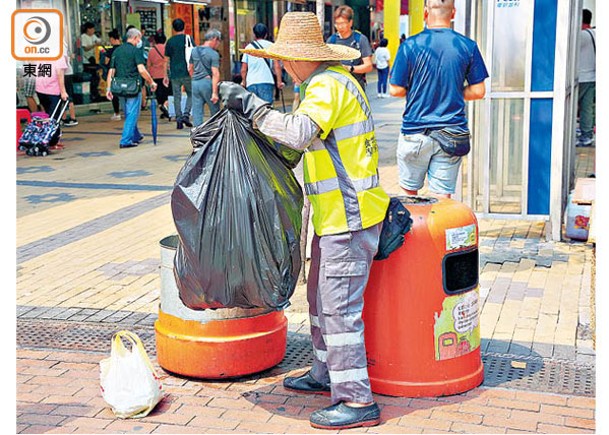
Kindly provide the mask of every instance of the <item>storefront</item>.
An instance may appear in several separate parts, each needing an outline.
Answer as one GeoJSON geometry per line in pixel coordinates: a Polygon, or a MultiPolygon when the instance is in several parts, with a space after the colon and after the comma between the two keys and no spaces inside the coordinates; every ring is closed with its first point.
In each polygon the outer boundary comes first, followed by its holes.
{"type": "MultiPolygon", "coordinates": [[[[222,43],[218,49],[221,57],[221,78],[230,79],[232,74],[239,69],[240,54],[239,49],[244,47],[253,39],[252,28],[258,22],[264,22],[272,32],[271,39],[276,35],[282,15],[289,10],[315,10],[316,1],[297,0],[293,1],[279,0],[91,0],[18,0],[17,7],[27,9],[59,9],[64,17],[64,34],[69,51],[73,54],[72,65],[74,71],[75,93],[75,101],[76,105],[94,102],[94,95],[102,96],[106,93],[103,69],[85,65],[87,60],[83,58],[80,39],[83,24],[89,22],[95,26],[95,34],[101,39],[103,46],[95,50],[95,59],[98,65],[103,50],[110,47],[109,33],[116,28],[122,36],[130,24],[142,30],[144,37],[150,38],[155,32],[162,31],[168,38],[172,36],[171,22],[177,17],[185,21],[185,32],[193,36],[196,45],[201,44],[205,33],[212,28],[220,30],[224,36],[222,43]],[[93,74],[97,75],[97,80],[92,79],[93,74]],[[91,84],[99,91],[92,89],[91,84]]],[[[326,5],[326,32],[330,34],[332,2],[328,1],[326,5]]],[[[102,97],[98,97],[98,101],[106,101],[102,97]]]]}
{"type": "Polygon", "coordinates": [[[476,1],[458,0],[455,29],[477,41],[490,74],[484,100],[469,103],[469,116],[472,133],[472,152],[462,166],[461,190],[457,196],[467,204],[480,216],[523,219],[547,219],[550,239],[560,240],[564,206],[574,180],[575,130],[577,103],[577,86],[576,51],[581,23],[582,0],[544,0],[526,1],[514,0],[476,1]]]}

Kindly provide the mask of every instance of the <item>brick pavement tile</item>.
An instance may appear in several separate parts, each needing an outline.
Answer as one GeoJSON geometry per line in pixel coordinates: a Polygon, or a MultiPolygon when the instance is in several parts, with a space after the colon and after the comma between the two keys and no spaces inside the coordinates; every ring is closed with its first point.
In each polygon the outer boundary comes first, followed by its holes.
{"type": "Polygon", "coordinates": [[[447,421],[454,422],[456,421],[471,424],[482,424],[482,415],[454,412],[449,412],[437,409],[434,409],[431,414],[431,419],[445,420],[447,421]]]}
{"type": "Polygon", "coordinates": [[[30,413],[22,413],[17,416],[17,422],[21,422],[26,423],[31,425],[52,426],[59,426],[62,422],[66,420],[66,416],[44,414],[30,413]]]}
{"type": "MultiPolygon", "coordinates": [[[[253,411],[243,410],[232,410],[230,409],[222,414],[222,418],[225,419],[240,421],[244,421],[259,422],[263,423],[268,421],[273,415],[267,412],[262,412],[258,410],[253,411]]],[[[299,413],[293,414],[288,412],[288,415],[296,415],[299,413]]]]}
{"type": "MultiPolygon", "coordinates": [[[[380,426],[372,427],[368,428],[366,432],[370,434],[412,434],[425,433],[423,428],[412,426],[401,426],[393,424],[389,424],[385,422],[381,422],[380,426]]],[[[432,429],[432,433],[442,433],[436,429],[432,429]]],[[[350,433],[350,431],[344,431],[341,433],[350,433]]]]}
{"type": "Polygon", "coordinates": [[[536,433],[538,432],[525,431],[521,430],[511,429],[508,428],[506,431],[507,434],[527,434],[536,433]]]}
{"type": "Polygon", "coordinates": [[[205,406],[181,405],[176,412],[186,415],[190,415],[198,417],[212,419],[220,417],[223,413],[227,411],[225,408],[213,408],[205,406]]]}
{"type": "Polygon", "coordinates": [[[564,425],[568,427],[580,428],[585,429],[596,430],[596,421],[593,419],[588,419],[573,417],[566,417],[565,420],[564,425]]]}
{"type": "Polygon", "coordinates": [[[126,420],[116,420],[109,424],[105,429],[113,433],[152,433],[158,426],[158,424],[146,423],[140,420],[136,419],[128,419],[126,420]]]}
{"type": "Polygon", "coordinates": [[[452,432],[474,434],[474,433],[487,434],[499,434],[506,433],[506,429],[502,427],[495,427],[484,425],[477,425],[465,423],[458,422],[454,422],[451,426],[450,431],[452,432]]]}
{"type": "Polygon", "coordinates": [[[188,423],[188,427],[199,427],[209,429],[215,429],[216,431],[223,430],[235,430],[240,423],[234,420],[221,419],[207,418],[203,416],[197,416],[188,423]]]}
{"type": "Polygon", "coordinates": [[[508,428],[529,431],[537,431],[537,421],[528,421],[518,420],[510,418],[506,418],[495,416],[487,415],[483,417],[483,425],[488,426],[504,428],[504,430],[508,428]]]}
{"type": "Polygon", "coordinates": [[[567,416],[592,419],[594,418],[594,409],[576,408],[572,408],[568,406],[560,406],[545,404],[541,404],[541,412],[561,416],[567,416]]]}
{"type": "Polygon", "coordinates": [[[430,419],[415,417],[410,415],[407,415],[399,419],[398,424],[400,426],[411,426],[425,428],[444,430],[450,430],[451,422],[442,420],[438,420],[430,419]]]}
{"type": "Polygon", "coordinates": [[[538,431],[542,433],[558,434],[565,433],[563,434],[586,433],[595,433],[595,430],[582,429],[578,428],[566,427],[548,424],[542,423],[538,426],[538,431]]]}
{"type": "Polygon", "coordinates": [[[192,420],[196,417],[194,414],[179,413],[162,411],[155,409],[152,413],[145,417],[145,421],[148,423],[185,426],[192,420]]]}
{"type": "Polygon", "coordinates": [[[57,407],[57,405],[51,404],[34,404],[27,402],[23,402],[18,400],[16,405],[16,409],[17,415],[22,414],[44,414],[42,415],[51,414],[57,407]]]}
{"type": "Polygon", "coordinates": [[[74,433],[70,430],[65,431],[63,427],[48,426],[40,425],[31,425],[20,431],[17,433],[22,433],[26,434],[33,433],[31,434],[56,433],[74,433]]]}
{"type": "Polygon", "coordinates": [[[491,406],[483,405],[479,405],[468,403],[464,403],[460,405],[459,411],[463,413],[479,415],[481,416],[486,415],[494,415],[504,417],[506,418],[510,416],[511,410],[504,408],[496,408],[491,406]]]}
{"type": "Polygon", "coordinates": [[[201,430],[197,428],[193,428],[177,425],[163,424],[159,424],[157,428],[151,433],[156,434],[169,434],[173,435],[178,434],[200,434],[201,430]]]}
{"type": "Polygon", "coordinates": [[[94,407],[77,405],[53,405],[54,409],[49,414],[71,417],[96,417],[99,413],[99,409],[94,407]]]}
{"type": "Polygon", "coordinates": [[[523,401],[541,403],[552,404],[556,405],[563,406],[567,405],[568,397],[560,395],[533,392],[525,391],[516,391],[515,396],[515,401],[523,401]]]}
{"type": "Polygon", "coordinates": [[[233,399],[218,397],[211,400],[207,406],[215,408],[234,409],[239,409],[250,410],[256,405],[248,400],[240,399],[233,399]]]}
{"type": "Polygon", "coordinates": [[[534,411],[538,412],[541,407],[539,403],[531,402],[518,402],[511,399],[491,398],[489,401],[489,406],[495,406],[493,407],[503,408],[523,410],[534,411]]]}
{"type": "Polygon", "coordinates": [[[567,398],[567,406],[577,408],[589,408],[594,409],[596,406],[596,399],[587,397],[579,397],[575,396],[567,398]]]}

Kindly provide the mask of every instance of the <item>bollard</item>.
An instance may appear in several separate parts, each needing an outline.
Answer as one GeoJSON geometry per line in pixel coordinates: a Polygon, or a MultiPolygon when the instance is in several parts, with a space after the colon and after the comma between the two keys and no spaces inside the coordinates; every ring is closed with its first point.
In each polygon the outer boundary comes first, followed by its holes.
{"type": "Polygon", "coordinates": [[[202,310],[191,310],[182,303],[173,273],[173,264],[179,238],[174,235],[166,237],[160,241],[161,253],[161,288],[159,317],[155,324],[157,358],[161,367],[167,371],[186,376],[207,379],[220,379],[247,375],[259,372],[275,366],[284,359],[287,342],[287,320],[283,311],[260,308],[251,309],[229,308],[202,310]]]}
{"type": "Polygon", "coordinates": [[[411,214],[413,225],[406,235],[404,244],[384,260],[374,261],[366,290],[363,315],[370,382],[373,392],[392,396],[431,397],[458,394],[480,385],[485,377],[480,350],[478,299],[479,260],[478,255],[478,230],[476,217],[469,207],[455,200],[418,197],[401,197],[402,201],[411,214]]]}

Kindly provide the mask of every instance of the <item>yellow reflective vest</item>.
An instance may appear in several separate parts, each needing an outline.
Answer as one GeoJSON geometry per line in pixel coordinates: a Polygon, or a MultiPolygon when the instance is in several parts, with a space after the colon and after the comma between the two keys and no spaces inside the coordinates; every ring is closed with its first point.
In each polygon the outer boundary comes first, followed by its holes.
{"type": "Polygon", "coordinates": [[[315,73],[301,85],[301,103],[295,114],[306,114],[321,128],[320,141],[315,141],[304,154],[304,188],[313,208],[313,223],[316,234],[320,236],[362,230],[379,223],[384,219],[390,199],[379,184],[378,165],[378,148],[369,103],[361,87],[353,77],[340,66],[331,66],[315,73]]]}

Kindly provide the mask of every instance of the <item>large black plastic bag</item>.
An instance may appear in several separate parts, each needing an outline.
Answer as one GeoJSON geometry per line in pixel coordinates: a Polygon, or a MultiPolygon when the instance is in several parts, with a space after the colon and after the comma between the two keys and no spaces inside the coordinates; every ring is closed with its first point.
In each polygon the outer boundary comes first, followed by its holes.
{"type": "Polygon", "coordinates": [[[296,285],[301,265],[299,242],[301,228],[303,199],[302,190],[292,171],[301,157],[301,153],[271,142],[252,128],[248,120],[237,112],[224,109],[191,133],[191,141],[195,149],[178,175],[172,192],[171,205],[179,241],[174,263],[174,273],[181,300],[190,309],[227,308],[250,308],[259,307],[279,309],[287,307],[296,285]]]}

